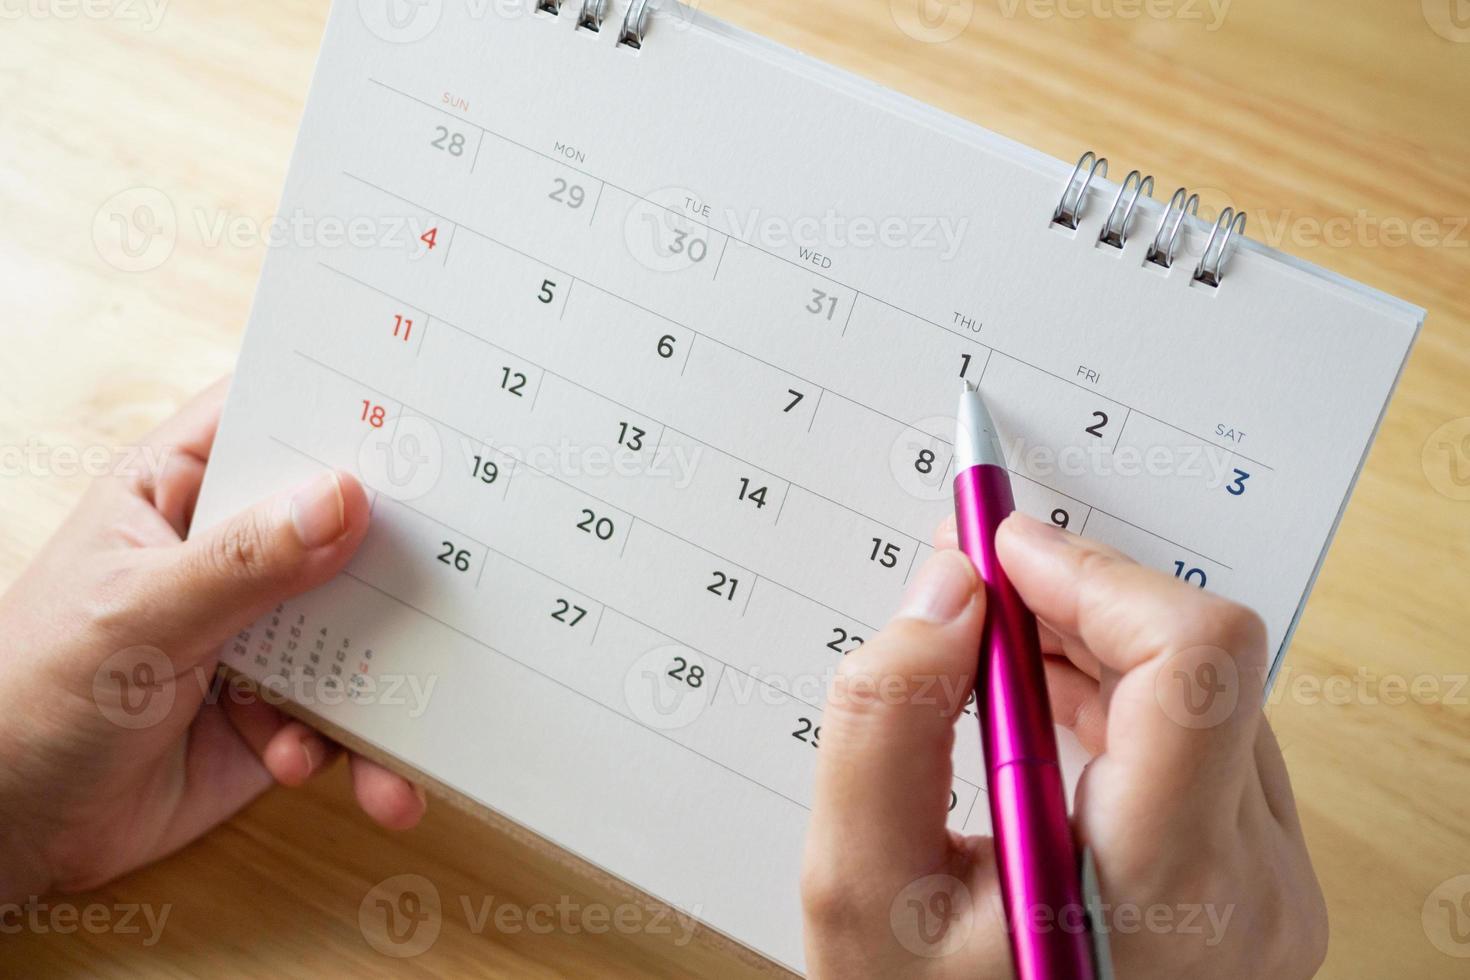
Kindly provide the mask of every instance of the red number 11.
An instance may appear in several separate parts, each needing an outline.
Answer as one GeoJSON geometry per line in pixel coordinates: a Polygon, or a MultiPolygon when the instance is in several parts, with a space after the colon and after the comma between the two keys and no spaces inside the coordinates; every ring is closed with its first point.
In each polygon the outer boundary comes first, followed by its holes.
{"type": "Polygon", "coordinates": [[[401,331],[401,338],[404,342],[408,342],[413,325],[413,319],[407,319],[401,315],[395,315],[395,323],[393,333],[394,338],[400,337],[401,331]]]}

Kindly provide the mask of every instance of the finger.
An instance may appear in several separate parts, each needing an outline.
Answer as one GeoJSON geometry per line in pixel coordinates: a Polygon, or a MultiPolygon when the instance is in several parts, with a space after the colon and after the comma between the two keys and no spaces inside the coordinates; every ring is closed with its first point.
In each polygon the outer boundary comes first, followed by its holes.
{"type": "Polygon", "coordinates": [[[1260,618],[1243,607],[1136,564],[1109,548],[1014,514],[1003,523],[997,539],[1000,558],[1023,600],[1062,636],[1078,638],[1106,670],[1118,673],[1108,705],[1107,745],[1110,757],[1155,775],[1161,783],[1215,779],[1227,774],[1236,787],[1243,782],[1259,718],[1266,663],[1266,637],[1260,618]]]}
{"type": "Polygon", "coordinates": [[[807,841],[805,890],[810,911],[814,894],[823,897],[854,880],[885,904],[900,887],[941,864],[952,846],[945,827],[952,782],[951,757],[956,717],[972,690],[984,613],[984,592],[972,563],[958,551],[938,551],[920,570],[896,618],[862,648],[845,658],[831,688],[822,721],[811,826],[807,841]]]}
{"type": "MultiPolygon", "coordinates": [[[[1038,622],[1039,637],[1042,653],[1049,655],[1066,655],[1080,669],[1096,680],[1101,676],[1096,658],[1079,643],[1067,644],[1061,636],[1044,622],[1038,622]]],[[[938,551],[958,548],[957,526],[955,517],[951,515],[939,524],[933,536],[933,546],[938,551]]]]}
{"type": "Polygon", "coordinates": [[[209,458],[219,420],[228,392],[231,379],[228,374],[197,394],[176,413],[145,438],[144,443],[158,450],[183,452],[202,460],[209,458]]]}
{"type": "Polygon", "coordinates": [[[1049,657],[1043,661],[1054,722],[1072,731],[1090,755],[1097,756],[1106,749],[1106,711],[1100,684],[1065,660],[1049,657]]]}
{"type": "Polygon", "coordinates": [[[262,761],[276,782],[289,787],[298,787],[329,767],[341,753],[339,747],[303,722],[292,720],[280,728],[270,739],[261,755],[262,761]]]}
{"type": "Polygon", "coordinates": [[[176,414],[143,440],[143,452],[138,457],[139,469],[131,483],[138,493],[155,506],[181,537],[186,533],[202,480],[204,466],[210,454],[229,383],[227,376],[199,393],[176,414]]]}
{"type": "Polygon", "coordinates": [[[269,500],[175,546],[142,552],[143,568],[133,577],[143,591],[135,608],[143,638],[133,640],[158,647],[183,665],[214,650],[218,645],[282,601],[324,583],[344,567],[365,535],[369,519],[368,500],[356,478],[344,473],[324,473],[291,494],[269,500]]]}
{"type": "Polygon", "coordinates": [[[340,747],[307,725],[291,718],[261,697],[256,689],[248,685],[232,683],[223,704],[230,723],[276,782],[293,787],[301,785],[330,766],[340,753],[340,747]]]}
{"type": "Polygon", "coordinates": [[[1259,726],[1255,744],[1255,761],[1266,803],[1278,824],[1300,835],[1300,817],[1296,806],[1287,765],[1273,730],[1268,722],[1263,721],[1259,726]]]}
{"type": "Polygon", "coordinates": [[[394,830],[407,830],[417,825],[427,810],[427,797],[423,790],[402,777],[359,755],[349,754],[349,761],[355,796],[364,813],[381,826],[394,830]]]}
{"type": "Polygon", "coordinates": [[[955,515],[950,514],[937,526],[933,536],[932,543],[936,551],[954,549],[958,547],[957,521],[955,515]]]}

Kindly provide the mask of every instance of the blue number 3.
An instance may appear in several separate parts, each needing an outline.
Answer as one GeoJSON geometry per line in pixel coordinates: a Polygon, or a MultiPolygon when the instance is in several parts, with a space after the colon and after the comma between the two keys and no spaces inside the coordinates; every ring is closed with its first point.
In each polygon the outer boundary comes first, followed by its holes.
{"type": "Polygon", "coordinates": [[[1246,492],[1245,482],[1250,478],[1251,474],[1245,471],[1236,468],[1234,471],[1236,478],[1234,482],[1226,488],[1227,492],[1234,496],[1241,496],[1246,492]]]}

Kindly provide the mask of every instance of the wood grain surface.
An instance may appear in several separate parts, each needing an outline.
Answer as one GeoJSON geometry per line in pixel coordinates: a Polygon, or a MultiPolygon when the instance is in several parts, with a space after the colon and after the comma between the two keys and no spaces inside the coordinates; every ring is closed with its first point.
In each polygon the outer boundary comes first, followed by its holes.
{"type": "MultiPolygon", "coordinates": [[[[1068,160],[1089,147],[1156,175],[1159,188],[1199,188],[1208,214],[1229,203],[1250,212],[1252,236],[1428,308],[1430,316],[1298,632],[1272,709],[1332,914],[1332,943],[1324,978],[1454,977],[1470,973],[1470,941],[1456,944],[1442,899],[1463,897],[1444,882],[1470,873],[1470,602],[1465,591],[1470,515],[1470,16],[1465,0],[941,0],[707,0],[702,9],[1068,160]]],[[[17,576],[84,490],[65,451],[123,451],[197,389],[230,370],[266,245],[254,233],[274,211],[327,10],[326,0],[238,3],[221,0],[0,0],[0,586],[17,576]],[[142,187],[163,192],[179,217],[169,258],[146,272],[126,272],[104,261],[93,222],[112,196],[142,187]]],[[[341,768],[304,791],[273,791],[197,845],[70,905],[141,903],[170,910],[162,933],[24,931],[0,937],[0,974],[21,976],[740,975],[751,967],[673,931],[478,928],[464,905],[614,907],[625,898],[447,804],[435,804],[418,831],[387,835],[358,818],[341,768]],[[442,929],[431,949],[411,960],[376,953],[358,926],[358,909],[379,882],[403,873],[432,881],[443,905],[442,929]]]]}

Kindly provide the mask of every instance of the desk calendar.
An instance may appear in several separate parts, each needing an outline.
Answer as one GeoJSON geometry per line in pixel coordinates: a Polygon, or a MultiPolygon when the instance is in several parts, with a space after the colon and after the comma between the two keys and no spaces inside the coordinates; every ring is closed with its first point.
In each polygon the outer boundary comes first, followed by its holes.
{"type": "MultiPolygon", "coordinates": [[[[268,256],[196,520],[202,528],[327,466],[357,473],[373,498],[372,531],[345,574],[246,630],[220,654],[225,665],[289,694],[324,722],[782,965],[802,969],[797,873],[826,684],[839,660],[884,623],[950,505],[952,410],[960,377],[979,382],[1001,426],[1021,508],[1259,610],[1281,655],[1420,322],[1422,311],[1271,251],[1239,235],[1241,219],[1201,223],[1183,192],[1167,205],[1140,173],[1111,184],[1093,156],[1074,168],[681,8],[556,0],[482,5],[445,0],[395,20],[368,3],[334,4],[281,209],[294,233],[268,256]],[[408,677],[421,697],[386,696],[408,677]]],[[[969,716],[960,721],[950,825],[975,834],[989,828],[977,728],[969,716]]]]}

